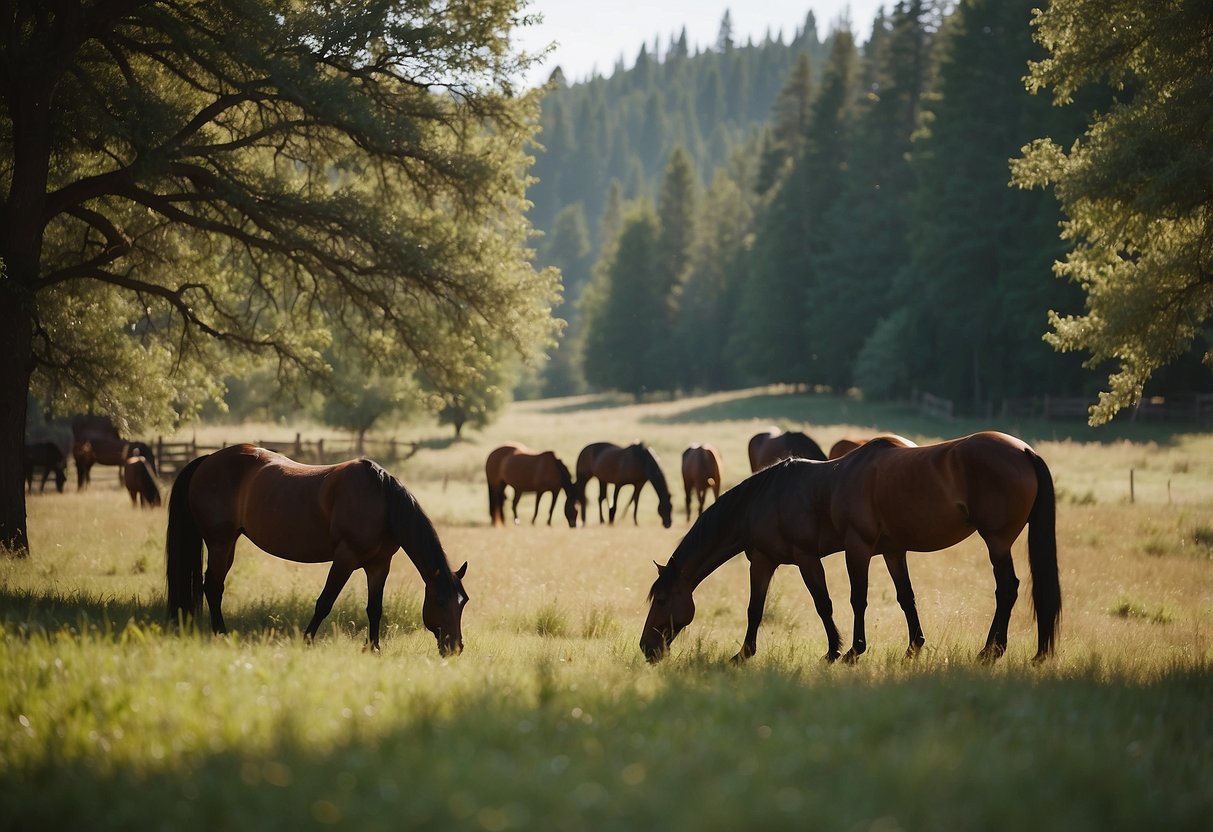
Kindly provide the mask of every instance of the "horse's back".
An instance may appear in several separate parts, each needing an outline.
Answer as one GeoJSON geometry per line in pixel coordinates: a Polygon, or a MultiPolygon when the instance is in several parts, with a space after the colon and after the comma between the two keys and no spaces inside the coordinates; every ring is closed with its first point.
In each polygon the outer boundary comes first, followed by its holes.
{"type": "Polygon", "coordinates": [[[952,546],[976,530],[986,533],[1016,533],[1024,527],[1036,494],[1035,470],[1025,451],[1031,451],[1027,443],[1005,434],[986,432],[925,446],[899,444],[900,437],[875,437],[837,461],[842,482],[834,503],[834,513],[849,515],[845,522],[863,527],[867,536],[876,533],[908,550],[931,551],[952,546]]]}
{"type": "Polygon", "coordinates": [[[520,443],[514,442],[506,442],[491,451],[486,459],[486,477],[494,484],[499,483],[503,478],[506,461],[518,453],[529,449],[520,443]]]}

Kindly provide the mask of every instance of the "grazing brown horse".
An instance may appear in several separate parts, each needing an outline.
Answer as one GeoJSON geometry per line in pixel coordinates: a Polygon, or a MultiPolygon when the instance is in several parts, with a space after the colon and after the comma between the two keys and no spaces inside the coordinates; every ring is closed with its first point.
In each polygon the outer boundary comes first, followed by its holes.
{"type": "Polygon", "coordinates": [[[468,599],[461,583],[468,564],[453,572],[434,527],[413,496],[401,482],[371,460],[359,459],[332,465],[304,465],[265,449],[246,444],[227,448],[192,460],[178,475],[170,496],[166,556],[169,618],[195,618],[201,615],[203,596],[209,606],[212,629],[217,633],[227,632],[221,609],[225,578],[232,564],[237,539],[242,534],[266,553],[299,563],[333,562],[304,637],[310,643],[351,575],[359,567],[366,572],[368,589],[368,645],[378,651],[383,592],[394,553],[403,547],[425,583],[422,623],[435,637],[442,656],[456,654],[462,651],[461,616],[468,599]],[[203,575],[202,545],[205,540],[208,556],[207,568],[203,575]]]}
{"type": "Polygon", "coordinates": [[[721,485],[722,463],[720,454],[714,446],[705,443],[690,446],[682,454],[682,474],[686,498],[686,518],[690,520],[692,493],[697,497],[699,516],[703,513],[707,490],[711,488],[715,500],[719,499],[721,485]]]}
{"type": "Polygon", "coordinates": [[[132,456],[127,459],[123,469],[124,484],[134,507],[152,508],[161,506],[161,495],[148,461],[142,456],[132,456]]]}
{"type": "Polygon", "coordinates": [[[57,491],[63,493],[66,480],[66,459],[63,452],[56,443],[47,441],[24,444],[23,471],[28,491],[33,494],[32,486],[36,468],[42,468],[42,476],[39,493],[44,493],[47,479],[54,472],[57,491]]]}
{"type": "Polygon", "coordinates": [[[119,432],[109,417],[95,414],[82,414],[74,417],[71,422],[73,435],[72,450],[77,469],[78,491],[83,489],[91,483],[91,468],[96,464],[112,465],[117,466],[119,483],[124,484],[124,471],[126,460],[133,456],[144,456],[153,474],[157,473],[155,457],[150,446],[141,441],[130,442],[120,437],[119,432]]]}
{"type": "Polygon", "coordinates": [[[536,451],[517,443],[507,443],[491,451],[486,462],[486,479],[488,484],[490,517],[493,525],[504,525],[505,490],[507,486],[513,488],[512,510],[515,524],[518,524],[517,507],[523,492],[536,492],[535,509],[532,519],[532,525],[536,521],[542,496],[550,491],[552,499],[547,522],[550,526],[559,491],[565,494],[565,517],[571,529],[577,526],[577,499],[569,469],[552,451],[536,451]]]}
{"type": "Polygon", "coordinates": [[[826,455],[815,441],[801,431],[784,432],[777,428],[772,428],[754,435],[748,443],[748,453],[751,471],[755,472],[784,459],[793,458],[801,458],[815,460],[826,460],[826,455]]]}
{"type": "Polygon", "coordinates": [[[606,496],[607,483],[614,484],[614,489],[609,508],[609,522],[613,524],[618,506],[618,496],[623,485],[632,485],[634,489],[629,504],[633,510],[634,525],[639,523],[637,519],[639,495],[646,482],[652,482],[658,496],[658,512],[664,528],[669,528],[672,523],[672,501],[670,492],[656,456],[652,449],[639,442],[626,447],[621,447],[608,442],[598,442],[586,446],[579,454],[576,465],[576,492],[582,517],[588,522],[586,489],[590,480],[599,478],[598,510],[600,522],[603,522],[602,504],[606,496]]]}
{"type": "Polygon", "coordinates": [[[845,437],[837,441],[831,448],[828,455],[829,460],[838,459],[874,438],[884,438],[901,447],[917,447],[915,442],[895,434],[887,433],[867,438],[853,438],[845,437]]]}
{"type": "Polygon", "coordinates": [[[746,636],[735,663],[753,656],[770,578],[779,564],[794,564],[799,568],[826,629],[829,662],[840,656],[840,636],[834,624],[821,558],[845,549],[855,621],[852,646],[844,658],[853,661],[867,649],[864,625],[870,559],[883,553],[907,621],[910,640],[907,657],[917,654],[924,642],[906,563],[906,551],[934,551],[950,547],[977,531],[986,543],[996,582],[996,610],[980,659],[991,662],[1005,652],[1009,620],[1020,586],[1013,567],[1011,545],[1027,524],[1033,605],[1038,625],[1038,662],[1054,652],[1061,610],[1055,531],[1055,494],[1051,474],[1043,459],[1021,440],[1001,433],[988,432],[925,447],[904,448],[885,438],[872,440],[836,462],[789,460],[756,473],[727,492],[696,521],[660,572],[650,592],[651,606],[639,644],[650,662],[663,657],[671,641],[694,617],[693,591],[710,573],[743,549],[749,558],[751,591],[746,636]]]}

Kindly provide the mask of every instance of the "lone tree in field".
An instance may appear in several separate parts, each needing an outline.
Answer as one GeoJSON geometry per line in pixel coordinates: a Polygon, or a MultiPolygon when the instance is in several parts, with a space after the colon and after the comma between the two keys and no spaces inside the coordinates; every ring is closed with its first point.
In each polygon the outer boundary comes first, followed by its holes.
{"type": "Polygon", "coordinates": [[[1050,315],[1053,331],[1045,337],[1057,350],[1089,350],[1088,367],[1101,367],[1110,360],[1115,368],[1089,419],[1094,425],[1108,421],[1121,408],[1135,404],[1153,373],[1203,341],[1206,363],[1213,364],[1210,329],[1213,318],[1213,104],[1213,8],[1206,2],[1139,3],[1132,0],[1055,0],[1035,16],[1036,38],[1049,52],[1048,58],[1031,64],[1026,83],[1033,92],[1051,87],[1056,103],[1066,103],[1085,85],[1108,81],[1119,91],[1118,101],[1091,121],[1085,135],[1068,150],[1048,138],[1034,141],[1013,164],[1014,182],[1025,187],[1053,185],[1067,218],[1062,233],[1075,247],[1055,270],[1080,285],[1086,294],[1087,314],[1079,316],[1050,315]]]}
{"type": "Polygon", "coordinates": [[[536,100],[513,95],[510,82],[529,59],[510,52],[509,30],[524,23],[517,0],[316,0],[156,0],[24,0],[0,7],[0,261],[0,545],[23,552],[28,544],[20,468],[27,399],[31,390],[63,413],[90,404],[116,417],[164,423],[216,392],[217,363],[233,349],[275,355],[283,374],[325,372],[323,353],[338,333],[345,344],[373,341],[372,357],[384,371],[423,375],[438,389],[464,389],[500,362],[502,342],[524,352],[545,346],[555,329],[549,312],[560,291],[555,273],[536,274],[528,262],[524,190],[536,100]]]}

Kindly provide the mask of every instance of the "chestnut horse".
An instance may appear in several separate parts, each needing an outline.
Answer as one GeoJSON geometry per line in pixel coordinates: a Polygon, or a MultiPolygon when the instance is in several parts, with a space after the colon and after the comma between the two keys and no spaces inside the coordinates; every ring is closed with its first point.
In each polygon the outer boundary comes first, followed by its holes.
{"type": "Polygon", "coordinates": [[[885,438],[902,447],[917,447],[915,442],[895,434],[887,433],[867,438],[855,438],[845,437],[838,440],[831,448],[828,455],[829,460],[838,459],[874,438],[885,438]]]}
{"type": "Polygon", "coordinates": [[[618,506],[618,496],[623,485],[632,485],[634,489],[629,504],[633,510],[634,525],[639,523],[637,519],[639,495],[646,482],[652,482],[658,496],[658,512],[664,528],[669,528],[672,523],[672,501],[670,492],[656,456],[652,449],[639,442],[626,447],[621,447],[608,442],[597,442],[582,448],[576,463],[576,492],[582,518],[588,522],[586,489],[590,480],[599,478],[598,510],[600,522],[603,522],[602,504],[606,496],[607,483],[615,485],[609,509],[609,522],[613,524],[618,506]]]}
{"type": "Polygon", "coordinates": [[[690,520],[692,492],[698,499],[698,516],[703,513],[707,490],[711,488],[715,500],[719,499],[721,484],[722,460],[719,452],[714,446],[706,443],[689,446],[682,454],[682,474],[686,499],[686,518],[690,520]]]}
{"type": "Polygon", "coordinates": [[[360,567],[366,572],[368,589],[368,645],[378,651],[383,592],[393,556],[402,546],[424,581],[423,624],[435,637],[442,656],[462,652],[461,615],[468,598],[461,584],[468,564],[453,572],[434,527],[414,497],[400,481],[369,459],[353,460],[332,465],[304,465],[265,449],[246,444],[229,447],[195,459],[179,472],[170,496],[166,556],[169,619],[199,617],[205,595],[214,633],[227,632],[221,609],[225,578],[232,565],[236,541],[242,534],[265,552],[298,563],[333,562],[304,637],[310,643],[352,573],[360,567]],[[203,575],[202,545],[205,540],[208,556],[207,568],[203,575]]]}
{"type": "Polygon", "coordinates": [[[559,491],[565,494],[565,517],[571,529],[577,526],[577,498],[569,470],[553,451],[535,451],[520,444],[511,442],[494,449],[486,460],[486,479],[488,484],[490,517],[493,526],[504,525],[505,488],[509,486],[514,489],[512,504],[514,523],[518,524],[517,507],[523,492],[535,492],[536,496],[532,525],[536,522],[542,496],[550,491],[552,499],[547,522],[550,527],[559,491]]]}
{"type": "Polygon", "coordinates": [[[817,460],[826,460],[826,455],[815,441],[801,431],[784,432],[777,428],[772,428],[754,435],[748,443],[748,454],[752,473],[756,472],[783,459],[798,458],[817,460]]]}
{"type": "Polygon", "coordinates": [[[845,551],[855,620],[852,646],[844,658],[852,662],[867,649],[864,623],[870,558],[883,553],[909,628],[908,656],[916,655],[924,643],[906,562],[906,551],[934,551],[951,547],[977,531],[987,545],[996,583],[996,610],[980,659],[990,662],[1005,653],[1009,622],[1019,587],[1011,555],[1012,544],[1027,524],[1033,603],[1038,629],[1037,662],[1054,653],[1061,612],[1055,529],[1055,494],[1051,474],[1044,460],[1022,440],[1000,433],[986,432],[930,446],[903,448],[886,438],[873,439],[839,460],[827,462],[789,460],[762,470],[723,494],[694,524],[660,572],[649,593],[651,605],[639,645],[650,662],[662,658],[673,638],[694,619],[693,590],[712,572],[743,549],[750,560],[750,596],[747,632],[735,663],[753,656],[770,578],[779,564],[796,564],[826,629],[829,662],[839,657],[841,640],[834,622],[821,558],[836,551],[845,551]]]}
{"type": "Polygon", "coordinates": [[[120,485],[125,481],[124,471],[127,459],[137,456],[144,458],[153,474],[156,473],[153,450],[144,442],[128,442],[122,438],[96,436],[86,440],[73,440],[72,450],[77,472],[78,490],[82,490],[91,483],[91,469],[95,464],[114,465],[118,467],[120,485]]]}
{"type": "Polygon", "coordinates": [[[161,503],[161,495],[150,466],[146,458],[142,456],[132,456],[127,459],[123,468],[124,484],[132,502],[132,507],[141,506],[145,508],[159,507],[161,503]]]}
{"type": "Polygon", "coordinates": [[[66,480],[66,459],[63,452],[56,443],[47,441],[24,444],[23,471],[29,493],[33,494],[32,487],[36,468],[42,468],[42,476],[39,493],[44,493],[47,480],[53,471],[54,475],[57,491],[63,493],[66,480]]]}

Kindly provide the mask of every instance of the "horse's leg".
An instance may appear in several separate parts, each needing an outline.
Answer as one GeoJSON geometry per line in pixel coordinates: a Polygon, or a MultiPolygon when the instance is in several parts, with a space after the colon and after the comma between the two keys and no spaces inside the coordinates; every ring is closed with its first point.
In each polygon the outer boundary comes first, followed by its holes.
{"type": "Polygon", "coordinates": [[[379,638],[383,604],[383,594],[391,563],[391,555],[368,563],[364,568],[367,577],[368,599],[366,610],[368,618],[368,648],[372,651],[378,653],[380,649],[379,638]]]}
{"type": "Polygon", "coordinates": [[[354,570],[354,559],[347,545],[343,542],[338,544],[333,563],[323,589],[316,603],[314,616],[305,630],[304,637],[306,643],[311,644],[320,625],[330,612],[338,596],[354,570]]]}
{"type": "Polygon", "coordinates": [[[518,525],[517,507],[523,493],[515,487],[511,505],[513,516],[513,521],[515,525],[518,525]]]}
{"type": "MultiPolygon", "coordinates": [[[[532,524],[533,526],[536,522],[539,511],[541,500],[545,492],[541,490],[537,490],[535,493],[535,502],[532,520],[532,524]]],[[[550,524],[550,517],[549,519],[549,526],[550,524]]],[[[553,509],[554,507],[554,501],[553,503],[553,509]]]]}
{"type": "Polygon", "coordinates": [[[222,613],[222,601],[226,576],[230,570],[234,560],[234,550],[239,535],[234,530],[219,537],[206,538],[207,552],[207,564],[203,581],[203,589],[211,617],[212,632],[218,634],[226,633],[227,629],[222,613]]]}
{"type": "Polygon", "coordinates": [[[684,476],[685,505],[686,511],[686,519],[688,523],[690,520],[693,484],[691,483],[690,479],[684,476]]]}
{"type": "Polygon", "coordinates": [[[608,514],[609,518],[609,522],[612,526],[616,516],[619,494],[622,487],[622,483],[616,483],[614,486],[613,493],[610,501],[608,514]]]}
{"type": "Polygon", "coordinates": [[[635,486],[630,502],[633,512],[634,525],[638,525],[638,516],[639,497],[640,493],[643,488],[645,483],[643,481],[635,486]]]}
{"type": "Polygon", "coordinates": [[[747,610],[747,628],[740,652],[733,657],[732,662],[737,665],[756,654],[756,640],[757,632],[762,620],[769,584],[778,564],[762,553],[747,551],[746,556],[750,563],[749,573],[750,581],[750,598],[747,610]]]}
{"type": "Polygon", "coordinates": [[[828,653],[823,657],[824,661],[831,663],[837,660],[841,653],[841,637],[833,618],[833,606],[828,591],[825,574],[821,559],[811,554],[806,555],[799,553],[796,559],[803,580],[814,602],[815,608],[823,624],[827,638],[828,653]]]}
{"type": "Polygon", "coordinates": [[[884,554],[885,562],[896,589],[897,600],[906,617],[909,640],[906,658],[912,658],[917,656],[925,642],[916,607],[915,597],[909,575],[905,551],[884,554]]]}
{"type": "Polygon", "coordinates": [[[702,515],[706,499],[707,491],[706,487],[704,488],[697,489],[698,507],[697,516],[702,515]]]}
{"type": "Polygon", "coordinates": [[[850,583],[850,598],[854,619],[854,627],[851,647],[843,657],[844,662],[853,663],[866,651],[865,615],[868,591],[868,577],[871,558],[874,554],[872,548],[852,534],[847,543],[845,553],[847,570],[850,583]]]}
{"type": "Polygon", "coordinates": [[[44,469],[40,485],[39,493],[41,494],[45,493],[45,486],[51,472],[49,465],[44,469]]]}
{"type": "Polygon", "coordinates": [[[600,478],[599,483],[598,509],[600,524],[605,522],[603,514],[603,503],[606,498],[607,486],[606,482],[600,478]]]}
{"type": "MultiPolygon", "coordinates": [[[[556,488],[551,491],[551,503],[547,520],[547,525],[551,526],[559,492],[559,488],[556,488]]],[[[539,495],[537,497],[536,506],[536,510],[538,510],[539,495]]]]}
{"type": "Polygon", "coordinates": [[[1018,595],[1019,580],[1015,574],[1010,544],[994,540],[986,540],[996,583],[996,608],[985,646],[979,653],[979,660],[990,663],[1002,656],[1007,646],[1009,622],[1012,610],[1018,595]]]}

